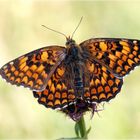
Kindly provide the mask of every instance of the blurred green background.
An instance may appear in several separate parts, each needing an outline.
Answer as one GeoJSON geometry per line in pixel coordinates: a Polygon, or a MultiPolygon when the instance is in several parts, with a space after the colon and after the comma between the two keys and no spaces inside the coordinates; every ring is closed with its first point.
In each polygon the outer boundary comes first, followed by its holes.
{"type": "MultiPolygon", "coordinates": [[[[60,35],[45,29],[46,28],[41,27],[42,24],[65,33],[67,35],[71,35],[82,15],[84,18],[80,26],[74,36],[74,39],[79,43],[87,39],[94,37],[114,37],[125,38],[140,39],[140,1],[67,1],[60,1],[54,0],[50,1],[40,0],[0,0],[0,67],[9,61],[21,55],[44,46],[56,44],[60,45],[64,45],[66,41],[64,37],[60,35]]],[[[63,114],[53,110],[47,109],[43,106],[38,104],[31,91],[23,88],[9,85],[0,78],[0,139],[56,139],[64,137],[75,137],[74,128],[74,122],[63,114]]],[[[86,113],[85,117],[86,119],[87,127],[91,126],[92,129],[89,135],[89,139],[140,139],[140,67],[133,72],[129,76],[125,77],[124,84],[120,93],[108,103],[105,104],[105,109],[99,113],[99,117],[96,113],[91,121],[91,113],[86,113]]]]}

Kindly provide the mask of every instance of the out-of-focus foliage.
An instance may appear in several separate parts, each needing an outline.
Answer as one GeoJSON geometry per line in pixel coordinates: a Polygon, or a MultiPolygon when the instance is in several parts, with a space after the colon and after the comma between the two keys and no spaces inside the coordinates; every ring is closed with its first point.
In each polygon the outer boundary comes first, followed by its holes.
{"type": "MultiPolygon", "coordinates": [[[[65,38],[40,26],[43,24],[60,31],[67,35],[71,35],[82,15],[84,17],[80,26],[74,35],[74,39],[79,43],[87,39],[94,37],[116,37],[140,39],[140,2],[136,1],[81,1],[55,1],[35,0],[37,1],[29,0],[0,0],[0,66],[13,59],[21,55],[41,47],[54,44],[63,45],[65,44],[65,38]]],[[[34,99],[30,90],[19,87],[19,88],[9,85],[0,78],[0,139],[35,139],[55,139],[63,137],[70,137],[74,136],[74,125],[75,123],[63,114],[44,107],[37,103],[36,99],[34,99]]],[[[105,109],[99,113],[101,117],[95,114],[91,121],[90,119],[90,113],[86,113],[86,119],[87,125],[93,127],[88,137],[91,139],[135,139],[140,139],[140,80],[140,68],[138,68],[128,76],[125,78],[123,87],[120,93],[110,103],[106,103],[104,107],[105,109]]]]}

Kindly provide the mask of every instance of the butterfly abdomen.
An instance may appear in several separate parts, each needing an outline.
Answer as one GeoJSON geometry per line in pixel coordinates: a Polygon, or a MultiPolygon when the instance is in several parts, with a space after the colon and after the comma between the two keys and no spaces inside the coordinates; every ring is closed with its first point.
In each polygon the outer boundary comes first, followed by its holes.
{"type": "Polygon", "coordinates": [[[81,78],[79,77],[78,77],[74,79],[74,84],[76,88],[82,88],[83,86],[83,82],[81,78]]]}
{"type": "Polygon", "coordinates": [[[82,68],[81,70],[78,64],[77,67],[74,68],[74,81],[75,95],[76,93],[77,97],[81,97],[82,96],[84,91],[84,86],[83,75],[82,68]]]}

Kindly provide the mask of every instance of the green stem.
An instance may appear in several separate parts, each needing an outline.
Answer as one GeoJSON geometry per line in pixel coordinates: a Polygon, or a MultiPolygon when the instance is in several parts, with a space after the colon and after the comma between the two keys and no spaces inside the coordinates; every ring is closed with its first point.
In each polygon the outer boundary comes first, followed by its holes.
{"type": "Polygon", "coordinates": [[[83,138],[87,139],[86,130],[85,121],[83,116],[82,116],[78,123],[79,127],[79,131],[80,131],[81,138],[83,138]]]}
{"type": "Polygon", "coordinates": [[[76,122],[75,127],[75,131],[78,138],[83,139],[88,139],[87,133],[88,135],[86,128],[84,117],[82,116],[78,122],[76,122]]]}

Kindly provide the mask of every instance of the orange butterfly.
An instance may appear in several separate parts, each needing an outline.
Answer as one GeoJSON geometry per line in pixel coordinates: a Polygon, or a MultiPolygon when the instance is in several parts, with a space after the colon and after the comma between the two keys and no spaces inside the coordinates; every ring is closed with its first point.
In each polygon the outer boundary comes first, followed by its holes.
{"type": "Polygon", "coordinates": [[[60,46],[55,45],[46,47],[33,51],[18,58],[10,62],[3,66],[0,70],[0,74],[6,81],[10,83],[18,86],[22,86],[30,88],[33,92],[34,96],[38,98],[38,102],[44,105],[48,108],[59,109],[67,114],[74,120],[79,120],[85,111],[91,110],[94,112],[96,109],[96,104],[104,101],[108,101],[115,97],[118,92],[120,92],[123,82],[123,77],[131,71],[136,66],[140,64],[140,41],[138,40],[127,39],[107,38],[94,38],[87,40],[83,42],[78,45],[72,38],[66,36],[66,47],[60,46]]]}

